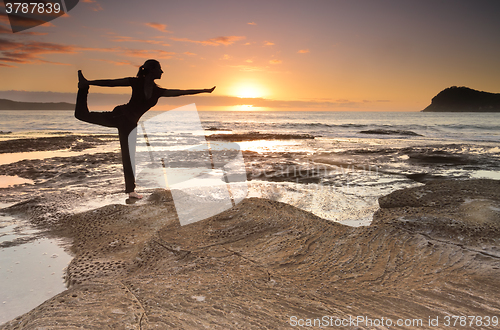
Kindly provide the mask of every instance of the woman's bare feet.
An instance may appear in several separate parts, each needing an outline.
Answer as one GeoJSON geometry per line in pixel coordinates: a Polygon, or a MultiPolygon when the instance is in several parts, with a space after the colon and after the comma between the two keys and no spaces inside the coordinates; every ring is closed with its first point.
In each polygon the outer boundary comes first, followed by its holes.
{"type": "Polygon", "coordinates": [[[129,192],[129,198],[142,199],[143,197],[143,196],[135,192],[131,192],[130,194],[129,192]]]}
{"type": "Polygon", "coordinates": [[[83,75],[81,71],[82,70],[78,70],[78,82],[79,80],[78,87],[81,88],[89,88],[89,84],[88,81],[83,75]]]}

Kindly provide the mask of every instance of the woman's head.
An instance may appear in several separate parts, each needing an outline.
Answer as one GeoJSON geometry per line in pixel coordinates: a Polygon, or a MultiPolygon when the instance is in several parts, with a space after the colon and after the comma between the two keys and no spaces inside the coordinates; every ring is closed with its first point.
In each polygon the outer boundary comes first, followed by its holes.
{"type": "Polygon", "coordinates": [[[152,74],[154,79],[158,79],[161,77],[161,73],[164,73],[162,72],[160,63],[156,60],[152,59],[148,59],[150,60],[145,61],[143,65],[139,68],[139,70],[137,74],[137,77],[142,78],[146,77],[148,74],[152,74]]]}

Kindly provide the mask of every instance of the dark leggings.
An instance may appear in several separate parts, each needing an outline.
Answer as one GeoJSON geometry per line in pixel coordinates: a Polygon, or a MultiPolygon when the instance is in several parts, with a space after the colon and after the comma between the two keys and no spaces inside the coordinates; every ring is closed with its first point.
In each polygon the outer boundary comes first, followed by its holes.
{"type": "MultiPolygon", "coordinates": [[[[129,134],[136,128],[137,124],[128,120],[124,114],[114,110],[115,111],[97,112],[90,112],[87,103],[88,89],[80,88],[77,95],[75,111],[75,117],[82,121],[107,127],[113,127],[118,129],[125,180],[125,192],[128,193],[135,191],[135,181],[129,147],[129,134]]],[[[135,150],[135,145],[133,145],[133,149],[135,150]]],[[[135,141],[135,137],[134,135],[133,141],[135,141]]]]}

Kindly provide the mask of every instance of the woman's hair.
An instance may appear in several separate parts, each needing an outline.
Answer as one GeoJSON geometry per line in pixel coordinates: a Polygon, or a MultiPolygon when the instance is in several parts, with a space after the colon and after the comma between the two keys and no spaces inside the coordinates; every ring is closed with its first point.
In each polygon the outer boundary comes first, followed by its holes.
{"type": "Polygon", "coordinates": [[[145,61],[143,65],[139,68],[139,70],[137,74],[137,77],[142,78],[144,78],[148,73],[150,69],[156,66],[160,66],[160,63],[156,60],[152,59],[148,59],[150,60],[145,61]]]}

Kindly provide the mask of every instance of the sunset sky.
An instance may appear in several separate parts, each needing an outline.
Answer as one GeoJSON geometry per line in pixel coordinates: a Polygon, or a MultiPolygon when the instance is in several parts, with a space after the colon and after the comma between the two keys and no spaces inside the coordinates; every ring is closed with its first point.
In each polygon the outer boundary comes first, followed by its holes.
{"type": "MultiPolygon", "coordinates": [[[[185,89],[218,87],[213,94],[180,99],[164,99],[159,107],[167,108],[194,102],[202,109],[267,109],[285,110],[420,111],[430,103],[431,98],[444,88],[456,85],[500,93],[500,0],[420,0],[416,1],[388,0],[314,0],[254,1],[80,0],[79,4],[66,15],[41,26],[13,34],[2,2],[0,11],[0,98],[30,101],[60,101],[75,102],[77,70],[81,68],[88,79],[115,78],[134,76],[145,59],[154,58],[160,61],[165,72],[158,84],[163,87],[185,89]]],[[[126,102],[127,96],[105,96],[94,101],[97,106],[126,102]]],[[[93,88],[90,93],[130,94],[127,88],[93,88]]]]}

